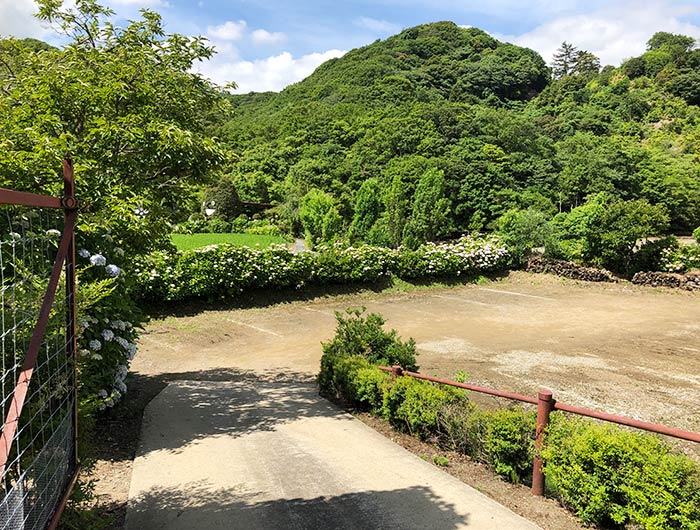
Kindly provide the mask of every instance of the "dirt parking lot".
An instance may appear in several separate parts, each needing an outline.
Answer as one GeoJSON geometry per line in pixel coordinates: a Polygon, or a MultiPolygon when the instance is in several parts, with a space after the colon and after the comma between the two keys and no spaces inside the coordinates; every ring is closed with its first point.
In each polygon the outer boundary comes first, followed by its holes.
{"type": "Polygon", "coordinates": [[[619,284],[580,283],[551,276],[517,272],[504,279],[484,284],[403,292],[367,293],[320,298],[312,301],[285,303],[263,308],[200,312],[191,316],[169,317],[152,321],[142,339],[140,352],[132,367],[135,372],[145,375],[237,368],[259,372],[293,371],[314,374],[318,371],[322,342],[333,336],[336,310],[364,306],[387,317],[387,325],[397,329],[404,338],[414,337],[418,344],[420,369],[424,373],[451,377],[461,369],[469,374],[468,381],[532,395],[540,388],[550,388],[558,400],[691,430],[700,430],[700,295],[619,284]]]}
{"type": "MultiPolygon", "coordinates": [[[[173,315],[152,319],[141,339],[140,350],[132,366],[128,398],[98,423],[97,464],[93,472],[103,515],[114,515],[113,530],[122,528],[132,468],[144,406],[171,380],[253,381],[270,378],[312,380],[319,368],[322,342],[334,336],[335,311],[364,306],[385,316],[388,326],[397,329],[404,338],[416,338],[421,373],[451,377],[461,370],[468,373],[470,382],[533,395],[541,388],[550,388],[558,400],[696,431],[700,425],[700,295],[682,291],[641,287],[628,284],[599,284],[578,282],[553,276],[516,272],[501,280],[475,285],[377,293],[369,291],[239,309],[217,310],[176,306],[166,309],[173,315]]],[[[478,466],[467,463],[449,471],[546,529],[576,530],[582,527],[553,501],[533,500],[526,487],[509,485],[478,466]]],[[[391,437],[421,456],[433,451],[428,445],[390,433],[391,437]]],[[[495,398],[481,397],[488,404],[496,404],[495,398]]],[[[458,461],[458,455],[450,455],[451,461],[458,461]]]]}

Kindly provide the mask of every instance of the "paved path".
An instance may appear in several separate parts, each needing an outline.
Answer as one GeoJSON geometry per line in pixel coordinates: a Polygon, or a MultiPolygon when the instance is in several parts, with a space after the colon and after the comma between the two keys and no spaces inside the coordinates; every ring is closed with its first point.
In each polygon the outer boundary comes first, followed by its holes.
{"type": "Polygon", "coordinates": [[[261,379],[234,381],[179,381],[170,383],[150,404],[145,412],[140,445],[133,469],[126,530],[257,529],[285,530],[470,529],[536,530],[534,525],[446,473],[410,453],[318,396],[315,385],[292,380],[271,382],[261,379]]]}

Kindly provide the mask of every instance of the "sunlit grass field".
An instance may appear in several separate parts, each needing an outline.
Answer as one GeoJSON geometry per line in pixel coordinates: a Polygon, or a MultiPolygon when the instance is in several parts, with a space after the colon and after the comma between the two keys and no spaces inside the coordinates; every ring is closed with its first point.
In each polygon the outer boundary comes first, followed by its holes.
{"type": "Polygon", "coordinates": [[[172,234],[171,238],[174,245],[181,251],[201,248],[209,245],[216,244],[226,243],[238,246],[258,247],[263,248],[275,244],[286,243],[282,237],[269,235],[262,235],[239,233],[197,233],[195,234],[172,234]]]}

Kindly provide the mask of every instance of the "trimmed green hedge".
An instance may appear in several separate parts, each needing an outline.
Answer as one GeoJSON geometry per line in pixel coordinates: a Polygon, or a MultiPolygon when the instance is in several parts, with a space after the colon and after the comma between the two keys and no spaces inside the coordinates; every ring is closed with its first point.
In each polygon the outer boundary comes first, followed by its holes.
{"type": "Polygon", "coordinates": [[[648,530],[676,529],[700,529],[700,465],[684,455],[676,453],[658,437],[622,429],[614,425],[577,420],[555,413],[547,435],[546,447],[542,453],[545,463],[545,472],[550,489],[585,522],[615,527],[639,525],[648,530]]]}
{"type": "MultiPolygon", "coordinates": [[[[486,411],[474,405],[465,391],[408,377],[400,377],[393,381],[390,375],[378,369],[376,364],[399,364],[385,352],[391,351],[392,344],[411,345],[411,341],[401,342],[395,331],[387,332],[381,330],[382,317],[378,315],[363,317],[360,311],[348,311],[348,317],[338,314],[338,332],[331,343],[324,344],[319,382],[322,395],[344,401],[357,408],[385,418],[397,429],[437,444],[447,450],[456,450],[490,466],[496,473],[513,482],[531,481],[534,449],[535,413],[518,407],[486,411]]],[[[612,528],[677,529],[700,530],[700,463],[678,453],[656,436],[628,431],[613,425],[593,422],[554,412],[542,452],[548,492],[578,515],[583,522],[612,528]]],[[[415,367],[409,348],[404,359],[415,367]]]]}

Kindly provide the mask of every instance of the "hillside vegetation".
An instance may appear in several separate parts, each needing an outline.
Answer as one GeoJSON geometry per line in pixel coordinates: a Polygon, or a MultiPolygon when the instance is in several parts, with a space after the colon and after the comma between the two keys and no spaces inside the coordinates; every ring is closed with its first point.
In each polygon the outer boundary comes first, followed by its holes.
{"type": "Polygon", "coordinates": [[[278,93],[231,96],[235,116],[214,131],[237,156],[226,172],[243,200],[279,203],[276,213],[289,230],[320,240],[346,235],[372,243],[395,246],[497,227],[497,220],[510,210],[539,211],[546,220],[582,205],[593,194],[601,205],[638,200],[632,208],[652,219],[643,235],[691,231],[700,224],[699,148],[700,54],[692,38],[659,32],[651,38],[645,55],[599,70],[598,59],[588,52],[577,52],[572,46],[552,75],[544,60],[532,50],[497,41],[481,30],[443,22],[417,26],[327,62],[308,78],[278,93]]]}

